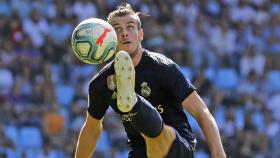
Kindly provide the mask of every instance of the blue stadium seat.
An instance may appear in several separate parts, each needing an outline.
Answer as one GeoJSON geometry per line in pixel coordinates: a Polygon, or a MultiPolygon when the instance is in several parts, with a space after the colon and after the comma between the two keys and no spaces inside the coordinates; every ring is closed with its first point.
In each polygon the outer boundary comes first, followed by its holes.
{"type": "Polygon", "coordinates": [[[0,155],[6,155],[7,157],[8,158],[20,158],[20,154],[19,150],[8,147],[4,147],[0,146],[0,155]]]}
{"type": "Polygon", "coordinates": [[[181,68],[183,73],[185,77],[191,81],[193,76],[192,73],[191,69],[190,68],[186,66],[182,66],[181,68]]]}
{"type": "Polygon", "coordinates": [[[31,148],[23,151],[25,152],[27,158],[33,158],[38,157],[38,150],[35,150],[31,148]]]}
{"type": "Polygon", "coordinates": [[[6,136],[13,141],[13,142],[17,147],[18,140],[17,142],[18,138],[18,131],[17,127],[13,125],[8,125],[10,126],[5,126],[4,129],[5,136],[6,136]]]}
{"type": "Polygon", "coordinates": [[[239,81],[239,77],[237,73],[234,69],[230,68],[222,68],[218,69],[216,78],[215,83],[216,87],[217,87],[223,90],[232,90],[237,87],[239,81]]]}
{"type": "Polygon", "coordinates": [[[109,155],[108,150],[109,152],[111,147],[110,146],[109,136],[107,132],[108,131],[103,131],[101,134],[96,146],[96,150],[103,152],[105,155],[105,157],[109,157],[109,155]]]}
{"type": "Polygon", "coordinates": [[[222,106],[221,106],[218,108],[217,109],[214,113],[213,115],[219,127],[221,127],[222,123],[223,125],[225,121],[225,108],[222,106]]]}
{"type": "Polygon", "coordinates": [[[19,129],[19,144],[21,148],[22,149],[26,149],[30,148],[39,149],[42,147],[43,140],[42,138],[42,134],[40,129],[36,127],[23,127],[19,129]]]}
{"type": "Polygon", "coordinates": [[[87,79],[88,78],[94,77],[92,76],[96,73],[97,69],[96,71],[96,67],[97,66],[93,65],[84,64],[81,68],[80,70],[81,76],[87,79]]]}
{"type": "Polygon", "coordinates": [[[265,127],[264,116],[262,112],[258,111],[256,112],[254,112],[252,116],[252,121],[255,125],[257,128],[259,132],[265,132],[265,127]]]}
{"type": "Polygon", "coordinates": [[[94,76],[97,71],[97,69],[96,65],[83,64],[83,65],[76,66],[71,69],[72,74],[71,75],[71,80],[74,82],[79,81],[77,80],[81,78],[86,79],[90,79],[94,76]]]}
{"type": "Polygon", "coordinates": [[[58,83],[60,79],[59,74],[61,74],[59,65],[55,64],[52,64],[51,67],[52,79],[55,84],[59,84],[58,83]]]}
{"type": "Polygon", "coordinates": [[[74,95],[75,91],[74,93],[74,88],[72,86],[68,85],[57,85],[56,88],[56,96],[58,103],[64,106],[66,106],[70,105],[73,99],[74,95]]]}
{"type": "Polygon", "coordinates": [[[215,79],[216,74],[216,70],[214,68],[208,67],[210,68],[206,68],[205,73],[206,78],[212,81],[216,80],[215,79]]]}
{"type": "Polygon", "coordinates": [[[280,70],[272,70],[268,72],[268,76],[266,77],[268,77],[268,81],[270,85],[273,90],[273,91],[280,92],[280,70]]]}
{"type": "Polygon", "coordinates": [[[243,129],[244,127],[245,117],[245,113],[244,115],[245,111],[244,108],[236,108],[235,111],[235,121],[238,128],[243,129]]]}
{"type": "Polygon", "coordinates": [[[47,156],[44,155],[44,151],[43,149],[37,150],[38,149],[33,149],[29,148],[31,149],[24,150],[24,154],[25,153],[27,158],[40,158],[38,157],[43,158],[43,157],[52,158],[63,158],[65,157],[64,154],[59,154],[59,152],[53,149],[50,149],[47,156]]]}
{"type": "Polygon", "coordinates": [[[209,158],[210,156],[203,150],[199,150],[195,152],[194,157],[197,158],[209,158]]]}

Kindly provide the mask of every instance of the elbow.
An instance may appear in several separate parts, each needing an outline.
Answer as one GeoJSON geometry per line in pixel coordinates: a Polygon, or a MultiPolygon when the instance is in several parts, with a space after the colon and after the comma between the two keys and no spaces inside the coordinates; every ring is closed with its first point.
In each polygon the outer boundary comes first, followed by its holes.
{"type": "Polygon", "coordinates": [[[204,124],[208,125],[212,125],[216,126],[216,122],[214,118],[208,109],[204,109],[204,110],[197,114],[196,117],[197,122],[201,125],[206,125],[204,124]]]}

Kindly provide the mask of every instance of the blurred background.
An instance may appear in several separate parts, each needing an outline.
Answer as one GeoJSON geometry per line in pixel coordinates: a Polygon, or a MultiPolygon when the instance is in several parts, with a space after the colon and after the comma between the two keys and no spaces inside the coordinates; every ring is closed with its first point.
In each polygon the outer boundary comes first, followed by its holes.
{"type": "MultiPolygon", "coordinates": [[[[218,123],[224,147],[229,158],[280,158],[280,152],[280,2],[276,0],[131,0],[130,2],[136,11],[140,11],[151,16],[141,17],[145,34],[144,47],[153,51],[161,52],[168,56],[181,65],[185,76],[190,79],[197,88],[218,123]]],[[[0,0],[0,158],[67,158],[73,157],[79,132],[86,115],[87,103],[87,93],[89,81],[100,68],[94,65],[89,65],[79,62],[73,54],[70,42],[71,32],[77,24],[86,18],[95,17],[105,19],[109,12],[123,1],[114,0],[0,0]]],[[[106,114],[104,122],[104,130],[99,141],[95,158],[127,158],[128,147],[125,133],[118,117],[113,111],[109,110],[106,114]]],[[[190,116],[189,120],[198,139],[196,158],[210,158],[208,147],[198,126],[190,116]]]]}

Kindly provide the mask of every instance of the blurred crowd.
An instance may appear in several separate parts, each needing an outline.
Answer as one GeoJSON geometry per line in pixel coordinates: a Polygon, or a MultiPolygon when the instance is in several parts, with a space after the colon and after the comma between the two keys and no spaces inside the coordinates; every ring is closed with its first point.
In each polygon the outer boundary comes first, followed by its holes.
{"type": "MultiPolygon", "coordinates": [[[[275,158],[280,157],[280,67],[278,63],[280,59],[280,2],[275,0],[141,0],[129,0],[136,11],[140,11],[145,35],[144,48],[165,54],[181,65],[184,75],[190,79],[197,88],[218,123],[224,147],[228,157],[257,158],[275,158]]],[[[86,116],[88,83],[100,67],[95,65],[89,65],[79,62],[73,54],[70,42],[71,33],[76,25],[86,18],[95,17],[105,19],[109,12],[123,1],[116,0],[0,0],[0,150],[0,158],[66,158],[74,156],[75,148],[80,129],[86,116]]],[[[110,109],[106,114],[103,125],[104,129],[99,142],[94,157],[99,158],[126,158],[128,149],[126,135],[117,115],[110,109]]],[[[197,147],[196,158],[206,158],[210,157],[208,148],[201,131],[195,121],[187,114],[199,141],[197,147]]]]}

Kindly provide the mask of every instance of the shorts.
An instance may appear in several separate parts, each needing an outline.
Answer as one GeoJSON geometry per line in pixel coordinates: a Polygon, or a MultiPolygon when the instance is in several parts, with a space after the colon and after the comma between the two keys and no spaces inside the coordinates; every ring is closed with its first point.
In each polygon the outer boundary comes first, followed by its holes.
{"type": "Polygon", "coordinates": [[[176,132],[176,137],[172,144],[170,149],[166,157],[167,158],[192,158],[194,157],[194,153],[196,144],[196,139],[191,142],[186,141],[186,140],[179,135],[177,131],[176,132]]]}

